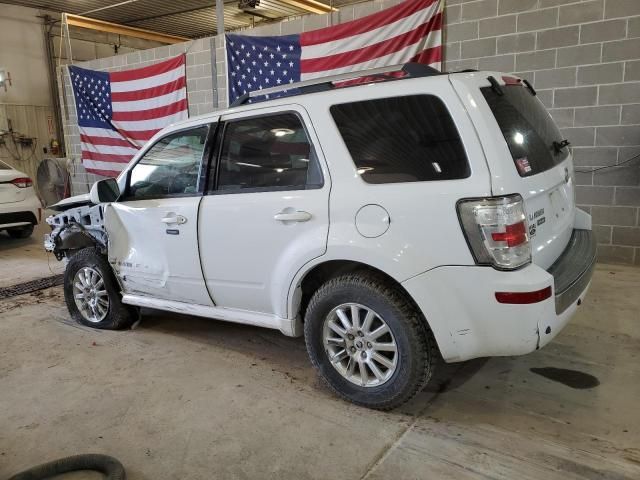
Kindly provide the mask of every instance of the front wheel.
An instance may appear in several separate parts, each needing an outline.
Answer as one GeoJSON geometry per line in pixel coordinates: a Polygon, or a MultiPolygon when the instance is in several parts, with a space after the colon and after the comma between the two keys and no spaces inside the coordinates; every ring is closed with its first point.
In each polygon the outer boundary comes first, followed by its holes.
{"type": "Polygon", "coordinates": [[[337,277],[328,281],[317,290],[310,301],[305,318],[305,340],[311,361],[330,388],[342,397],[354,403],[371,408],[387,410],[400,406],[411,398],[426,385],[433,373],[434,367],[440,357],[435,340],[423,316],[400,289],[381,276],[371,272],[361,272],[337,277]]]}
{"type": "Polygon", "coordinates": [[[131,325],[134,319],[132,309],[122,304],[119,290],[110,266],[103,255],[93,248],[86,248],[81,250],[69,259],[64,276],[64,291],[66,304],[73,319],[79,323],[91,327],[101,329],[120,329],[131,325]]]}

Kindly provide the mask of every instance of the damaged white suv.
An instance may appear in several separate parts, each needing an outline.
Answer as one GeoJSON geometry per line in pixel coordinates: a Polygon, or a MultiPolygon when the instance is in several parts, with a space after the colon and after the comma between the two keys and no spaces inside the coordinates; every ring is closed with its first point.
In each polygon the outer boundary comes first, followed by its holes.
{"type": "Polygon", "coordinates": [[[526,354],[546,345],[566,324],[587,292],[596,256],[590,216],[575,208],[572,158],[567,143],[527,81],[493,72],[440,73],[421,65],[408,65],[360,73],[358,82],[345,82],[357,74],[299,83],[287,96],[263,101],[254,93],[240,99],[232,108],[178,123],[158,133],[117,178],[96,182],[85,205],[73,199],[57,206],[61,212],[47,220],[54,230],[44,243],[60,259],[66,257],[65,296],[70,313],[78,322],[98,328],[123,328],[136,319],[135,307],[147,307],[276,329],[290,336],[304,335],[311,361],[331,388],[351,402],[385,410],[406,402],[429,381],[437,361],[456,362],[477,357],[526,354]]]}

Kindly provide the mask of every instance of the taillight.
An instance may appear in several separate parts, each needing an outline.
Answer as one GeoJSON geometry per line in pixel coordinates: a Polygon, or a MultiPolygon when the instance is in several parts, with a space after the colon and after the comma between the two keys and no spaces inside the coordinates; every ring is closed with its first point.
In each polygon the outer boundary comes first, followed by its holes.
{"type": "Polygon", "coordinates": [[[529,241],[527,220],[522,197],[516,194],[502,197],[462,200],[458,202],[458,214],[471,250],[478,264],[491,265],[499,269],[514,269],[531,262],[531,249],[529,241]]]}
{"type": "Polygon", "coordinates": [[[34,184],[33,183],[31,179],[27,177],[20,177],[11,181],[12,184],[19,188],[25,188],[30,187],[34,184]]]}

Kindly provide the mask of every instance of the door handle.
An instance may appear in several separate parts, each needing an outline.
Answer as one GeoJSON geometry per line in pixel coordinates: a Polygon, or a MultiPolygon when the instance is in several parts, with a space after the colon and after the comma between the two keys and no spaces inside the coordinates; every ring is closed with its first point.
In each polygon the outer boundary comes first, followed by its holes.
{"type": "Polygon", "coordinates": [[[167,224],[179,224],[177,225],[183,224],[187,222],[187,220],[184,216],[180,215],[173,215],[169,214],[165,217],[161,218],[161,222],[167,224]]]}
{"type": "Polygon", "coordinates": [[[294,211],[290,212],[284,211],[274,215],[274,219],[278,221],[285,222],[304,222],[308,221],[312,218],[312,214],[308,212],[304,211],[294,211]]]}

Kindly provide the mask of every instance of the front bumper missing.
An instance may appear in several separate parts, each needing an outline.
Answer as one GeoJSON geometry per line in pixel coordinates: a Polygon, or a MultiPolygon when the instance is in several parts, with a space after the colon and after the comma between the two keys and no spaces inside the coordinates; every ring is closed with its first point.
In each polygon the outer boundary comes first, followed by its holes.
{"type": "Polygon", "coordinates": [[[591,230],[574,229],[570,240],[567,246],[556,262],[547,271],[554,277],[555,295],[555,306],[556,314],[560,314],[576,301],[588,285],[591,280],[595,266],[596,258],[596,243],[595,236],[591,230]]]}

